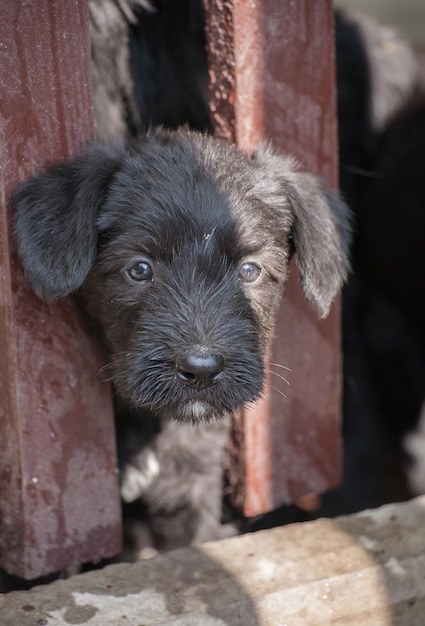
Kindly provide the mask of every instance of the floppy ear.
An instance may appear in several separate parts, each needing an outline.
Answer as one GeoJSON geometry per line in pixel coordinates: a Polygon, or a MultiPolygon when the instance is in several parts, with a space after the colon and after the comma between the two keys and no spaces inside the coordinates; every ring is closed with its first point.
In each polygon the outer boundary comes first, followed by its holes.
{"type": "MultiPolygon", "coordinates": [[[[323,181],[311,175],[298,172],[294,160],[277,155],[268,147],[262,147],[255,153],[255,158],[269,170],[280,195],[280,206],[290,209],[291,233],[293,238],[297,264],[300,270],[303,289],[307,299],[313,306],[320,318],[326,317],[333,301],[347,277],[350,269],[349,256],[349,247],[351,239],[350,216],[348,207],[336,194],[327,189],[323,181]]],[[[277,201],[276,195],[273,202],[277,201]]]]}
{"type": "Polygon", "coordinates": [[[320,318],[327,317],[332,302],[347,278],[350,269],[349,258],[349,246],[351,235],[348,207],[338,197],[325,187],[322,181],[310,175],[300,173],[294,175],[290,193],[290,203],[293,214],[293,224],[292,231],[296,253],[296,261],[300,270],[302,283],[306,297],[313,305],[320,318]]]}
{"type": "Polygon", "coordinates": [[[112,177],[120,166],[122,156],[100,146],[95,147],[73,162],[55,165],[45,172],[20,184],[12,194],[10,201],[11,206],[14,211],[14,224],[19,254],[25,271],[35,292],[41,297],[51,300],[69,295],[81,286],[93,264],[96,255],[97,233],[96,221],[99,210],[105,200],[112,177]]]}

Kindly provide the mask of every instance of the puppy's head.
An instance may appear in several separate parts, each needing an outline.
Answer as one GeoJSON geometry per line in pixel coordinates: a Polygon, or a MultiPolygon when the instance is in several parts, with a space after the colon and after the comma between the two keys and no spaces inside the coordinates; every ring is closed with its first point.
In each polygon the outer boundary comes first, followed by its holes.
{"type": "Polygon", "coordinates": [[[61,298],[80,289],[90,315],[97,320],[111,356],[112,381],[123,400],[161,416],[187,421],[223,416],[259,396],[263,386],[263,357],[273,333],[274,318],[284,287],[291,250],[295,248],[306,296],[321,316],[325,316],[348,271],[347,249],[349,233],[346,207],[310,176],[296,172],[292,161],[263,148],[250,158],[225,142],[188,131],[152,131],[132,148],[112,150],[97,146],[72,163],[58,165],[21,185],[12,196],[19,253],[28,277],[37,294],[48,299],[61,298]]]}

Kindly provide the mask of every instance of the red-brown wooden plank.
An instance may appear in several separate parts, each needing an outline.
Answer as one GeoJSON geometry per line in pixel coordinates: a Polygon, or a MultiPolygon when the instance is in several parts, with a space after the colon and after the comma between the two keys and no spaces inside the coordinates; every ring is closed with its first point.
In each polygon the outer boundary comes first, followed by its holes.
{"type": "Polygon", "coordinates": [[[47,163],[70,156],[82,150],[93,135],[90,53],[86,0],[41,0],[33,2],[3,0],[0,4],[1,103],[0,136],[1,153],[0,260],[0,566],[14,574],[30,579],[75,564],[110,556],[119,551],[121,539],[120,512],[112,406],[109,388],[98,381],[96,373],[101,363],[92,332],[72,300],[49,304],[40,301],[31,292],[14,253],[10,219],[7,214],[7,196],[15,184],[47,163]]]}
{"type": "MultiPolygon", "coordinates": [[[[337,154],[333,19],[332,1],[324,0],[308,3],[290,0],[205,0],[210,70],[211,110],[217,133],[236,141],[243,150],[252,151],[263,139],[272,139],[275,146],[288,153],[295,155],[306,170],[325,176],[335,187],[337,178],[337,154]]],[[[310,492],[321,493],[339,484],[341,466],[340,416],[341,412],[341,375],[339,307],[335,306],[327,320],[317,321],[304,300],[296,266],[292,263],[290,277],[280,315],[270,361],[290,367],[291,372],[279,371],[291,382],[288,387],[277,377],[269,375],[265,396],[253,407],[236,416],[229,474],[234,500],[248,516],[271,510],[284,503],[292,502],[310,492]],[[274,387],[287,394],[286,399],[274,387]]]]}

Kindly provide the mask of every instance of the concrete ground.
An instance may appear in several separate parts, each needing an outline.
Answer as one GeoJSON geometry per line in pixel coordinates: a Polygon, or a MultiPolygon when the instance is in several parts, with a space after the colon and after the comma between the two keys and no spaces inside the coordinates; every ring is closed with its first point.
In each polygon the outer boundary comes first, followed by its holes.
{"type": "Polygon", "coordinates": [[[325,519],[282,527],[175,551],[135,564],[119,564],[24,592],[13,592],[0,596],[0,625],[5,626],[67,626],[77,624],[96,626],[305,626],[338,624],[344,626],[425,626],[425,496],[401,504],[395,504],[332,520],[325,519]]]}

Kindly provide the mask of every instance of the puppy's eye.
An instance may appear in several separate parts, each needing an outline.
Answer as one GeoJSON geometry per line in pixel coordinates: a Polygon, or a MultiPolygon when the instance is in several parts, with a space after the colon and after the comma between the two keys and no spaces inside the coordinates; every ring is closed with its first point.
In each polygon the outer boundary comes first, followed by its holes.
{"type": "Polygon", "coordinates": [[[260,276],[262,271],[260,267],[256,263],[250,262],[245,262],[240,266],[239,273],[239,279],[246,283],[253,283],[257,281],[260,276]]]}
{"type": "Polygon", "coordinates": [[[130,266],[126,269],[126,273],[129,278],[133,281],[139,282],[146,281],[151,281],[153,278],[153,273],[150,264],[145,261],[136,261],[130,266]]]}

